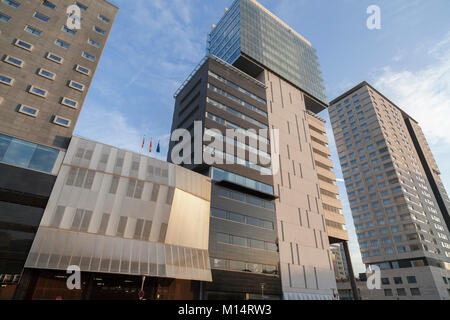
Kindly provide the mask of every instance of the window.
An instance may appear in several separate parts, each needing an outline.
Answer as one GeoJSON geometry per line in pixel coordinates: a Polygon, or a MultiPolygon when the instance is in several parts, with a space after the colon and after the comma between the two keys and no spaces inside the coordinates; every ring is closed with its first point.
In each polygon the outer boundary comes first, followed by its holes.
{"type": "Polygon", "coordinates": [[[70,127],[70,125],[71,121],[62,117],[58,116],[55,116],[53,122],[55,124],[65,127],[70,127]]]}
{"type": "Polygon", "coordinates": [[[27,168],[44,172],[51,173],[58,156],[59,152],[58,150],[39,145],[26,141],[0,134],[0,160],[1,162],[10,164],[24,168],[27,168]]]}
{"type": "Polygon", "coordinates": [[[417,283],[416,277],[414,276],[407,276],[407,282],[411,284],[413,283],[417,283]]]}
{"type": "Polygon", "coordinates": [[[38,12],[36,12],[33,14],[33,18],[34,17],[44,22],[48,22],[49,21],[49,17],[46,16],[38,12]]]}
{"type": "Polygon", "coordinates": [[[39,110],[35,108],[30,107],[25,105],[20,105],[18,112],[34,117],[37,117],[39,110]]]}
{"type": "Polygon", "coordinates": [[[411,288],[410,291],[411,291],[411,295],[414,296],[419,296],[421,295],[420,290],[419,288],[411,288]]]}
{"type": "Polygon", "coordinates": [[[97,48],[100,48],[101,46],[102,45],[98,42],[94,40],[90,39],[88,39],[88,43],[93,46],[97,48]]]}
{"type": "Polygon", "coordinates": [[[75,81],[71,80],[70,82],[69,80],[68,86],[76,90],[80,91],[84,91],[84,87],[85,87],[84,85],[75,81]]]}
{"type": "Polygon", "coordinates": [[[2,3],[4,3],[12,7],[17,8],[20,6],[20,3],[16,2],[12,0],[2,0],[2,3]]]}
{"type": "Polygon", "coordinates": [[[86,52],[83,52],[82,55],[82,57],[91,61],[94,62],[96,61],[96,57],[86,52]]]}
{"type": "Polygon", "coordinates": [[[0,21],[6,22],[10,22],[9,21],[11,18],[8,16],[0,12],[0,21]]]}
{"type": "Polygon", "coordinates": [[[230,236],[228,234],[220,233],[216,233],[216,238],[217,242],[222,243],[230,243],[230,236]]]}
{"type": "Polygon", "coordinates": [[[76,2],[76,4],[82,11],[86,11],[88,8],[88,7],[78,2],[76,2]]]}
{"type": "Polygon", "coordinates": [[[91,74],[90,73],[90,69],[84,67],[80,65],[76,65],[75,70],[80,73],[87,75],[91,74]]]}
{"type": "Polygon", "coordinates": [[[399,296],[406,296],[406,290],[403,288],[398,288],[399,289],[396,289],[398,297],[399,296]]]}
{"type": "Polygon", "coordinates": [[[69,49],[70,48],[70,44],[58,39],[55,42],[56,45],[65,49],[69,49]]]}
{"type": "Polygon", "coordinates": [[[29,89],[28,92],[35,95],[42,97],[46,97],[48,93],[46,90],[36,87],[32,85],[29,89]]]}
{"type": "Polygon", "coordinates": [[[12,86],[14,82],[14,79],[10,77],[3,75],[0,74],[0,83],[6,84],[7,85],[12,86]]]}
{"type": "Polygon", "coordinates": [[[65,25],[63,25],[62,30],[63,31],[71,35],[75,35],[77,31],[72,29],[70,29],[65,25]]]}
{"type": "Polygon", "coordinates": [[[105,35],[106,33],[106,31],[96,26],[94,26],[93,29],[94,31],[102,35],[105,35]]]}
{"type": "Polygon", "coordinates": [[[63,58],[53,53],[49,52],[48,52],[46,56],[47,59],[57,63],[60,64],[63,62],[63,58]]]}
{"type": "Polygon", "coordinates": [[[69,107],[73,108],[77,108],[78,106],[78,102],[74,100],[64,97],[63,97],[61,101],[61,105],[62,104],[69,107]]]}
{"type": "Polygon", "coordinates": [[[393,292],[392,289],[384,289],[384,292],[385,296],[393,296],[393,292]]]}
{"type": "Polygon", "coordinates": [[[397,284],[403,284],[402,278],[400,277],[394,277],[394,283],[397,284]]]}
{"type": "Polygon", "coordinates": [[[39,30],[35,28],[28,25],[25,27],[25,31],[26,31],[34,35],[39,36],[42,34],[42,31],[39,30]]]}
{"type": "Polygon", "coordinates": [[[390,283],[389,278],[381,278],[381,281],[383,285],[389,285],[390,283]]]}
{"type": "Polygon", "coordinates": [[[14,41],[14,45],[21,48],[26,50],[28,51],[32,51],[33,47],[34,46],[29,43],[19,39],[17,39],[14,41]]]}
{"type": "Polygon", "coordinates": [[[53,80],[57,77],[56,76],[54,73],[42,68],[41,67],[38,71],[38,73],[39,75],[48,79],[53,80]]]}
{"type": "Polygon", "coordinates": [[[42,4],[42,5],[52,9],[55,9],[56,7],[56,5],[55,5],[49,1],[45,0],[44,0],[42,4]]]}
{"type": "Polygon", "coordinates": [[[14,66],[22,68],[24,64],[25,63],[21,60],[17,58],[7,55],[6,55],[3,61],[14,66]]]}
{"type": "Polygon", "coordinates": [[[98,15],[98,19],[99,19],[104,22],[109,24],[110,23],[110,19],[105,17],[101,15],[98,15]]]}

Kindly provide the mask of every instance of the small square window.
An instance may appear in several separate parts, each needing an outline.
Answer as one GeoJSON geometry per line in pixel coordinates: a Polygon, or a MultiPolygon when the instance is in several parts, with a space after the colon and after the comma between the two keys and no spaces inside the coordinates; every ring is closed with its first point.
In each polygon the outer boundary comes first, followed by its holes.
{"type": "Polygon", "coordinates": [[[51,9],[55,9],[56,7],[57,6],[49,1],[45,0],[42,3],[42,5],[47,7],[51,9]]]}
{"type": "Polygon", "coordinates": [[[85,86],[82,84],[75,81],[71,80],[68,85],[70,87],[76,90],[80,91],[84,91],[85,86]]]}
{"type": "Polygon", "coordinates": [[[400,277],[394,277],[394,283],[397,284],[403,284],[402,278],[400,277]]]}
{"type": "Polygon", "coordinates": [[[25,31],[26,31],[32,34],[37,36],[41,36],[42,33],[43,32],[35,28],[28,25],[25,27],[25,31]]]}
{"type": "Polygon", "coordinates": [[[17,2],[12,0],[2,0],[2,2],[14,8],[18,8],[20,5],[21,4],[17,2]]]}
{"type": "Polygon", "coordinates": [[[33,18],[34,17],[44,22],[48,22],[50,19],[50,18],[38,12],[36,12],[33,14],[33,18]]]}
{"type": "Polygon", "coordinates": [[[39,75],[48,79],[53,80],[56,78],[56,74],[52,72],[42,68],[41,67],[38,71],[38,73],[39,75]]]}
{"type": "Polygon", "coordinates": [[[28,92],[35,95],[42,97],[47,97],[48,93],[46,90],[36,87],[32,85],[29,89],[28,92]]]}
{"type": "Polygon", "coordinates": [[[51,52],[48,52],[46,56],[47,59],[57,63],[60,64],[64,63],[63,62],[63,58],[51,52]]]}
{"type": "Polygon", "coordinates": [[[75,4],[83,11],[87,11],[88,7],[78,2],[75,4]]]}
{"type": "Polygon", "coordinates": [[[7,22],[9,22],[11,18],[8,16],[0,12],[0,21],[7,22]]]}
{"type": "Polygon", "coordinates": [[[420,296],[421,294],[420,289],[418,288],[411,288],[410,291],[411,291],[411,295],[414,296],[420,296]]]}
{"type": "Polygon", "coordinates": [[[105,35],[106,33],[106,31],[96,26],[94,26],[93,29],[94,31],[102,35],[105,35]]]}
{"type": "Polygon", "coordinates": [[[406,295],[406,290],[403,288],[399,288],[397,289],[396,289],[398,297],[399,296],[406,296],[407,294],[406,295]]]}
{"type": "Polygon", "coordinates": [[[53,122],[54,123],[61,126],[66,127],[70,127],[71,120],[70,122],[70,120],[59,116],[55,116],[53,122]]]}
{"type": "Polygon", "coordinates": [[[21,68],[23,67],[24,63],[23,61],[19,59],[12,56],[6,55],[3,61],[14,66],[21,68]]]}
{"type": "Polygon", "coordinates": [[[11,86],[14,84],[14,79],[8,76],[0,74],[0,83],[5,84],[11,86]]]}
{"type": "Polygon", "coordinates": [[[100,48],[101,46],[102,45],[98,42],[89,38],[88,41],[89,44],[97,48],[100,48]]]}
{"type": "Polygon", "coordinates": [[[90,75],[90,69],[87,68],[80,65],[76,65],[75,69],[76,71],[85,75],[90,75]]]}
{"type": "Polygon", "coordinates": [[[96,57],[86,52],[83,52],[82,55],[82,57],[93,62],[97,61],[96,60],[96,57]]]}
{"type": "Polygon", "coordinates": [[[69,28],[65,25],[63,25],[62,30],[63,31],[71,35],[76,35],[76,32],[78,31],[69,28]]]}
{"type": "Polygon", "coordinates": [[[73,108],[77,108],[78,106],[78,102],[72,99],[65,97],[63,97],[61,101],[61,105],[62,104],[69,107],[73,108]]]}
{"type": "Polygon", "coordinates": [[[34,117],[37,117],[39,110],[35,108],[28,106],[21,104],[23,105],[20,105],[18,112],[34,117]]]}
{"type": "Polygon", "coordinates": [[[21,48],[31,52],[33,48],[33,45],[29,43],[19,39],[17,39],[14,41],[14,45],[21,48]]]}
{"type": "Polygon", "coordinates": [[[63,41],[59,39],[57,39],[56,41],[55,39],[55,44],[60,47],[66,49],[66,50],[70,48],[70,44],[63,41]]]}

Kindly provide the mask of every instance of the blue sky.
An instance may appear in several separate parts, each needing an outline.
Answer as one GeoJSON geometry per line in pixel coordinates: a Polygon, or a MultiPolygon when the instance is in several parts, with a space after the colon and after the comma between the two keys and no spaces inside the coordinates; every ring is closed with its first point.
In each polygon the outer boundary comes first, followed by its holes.
{"type": "MultiPolygon", "coordinates": [[[[444,184],[450,187],[450,137],[447,125],[450,116],[450,0],[369,0],[260,0],[262,4],[310,41],[318,52],[328,96],[330,100],[362,81],[366,80],[419,122],[425,133],[441,170],[444,184]],[[373,3],[381,8],[382,30],[367,30],[367,7],[373,3]]],[[[164,158],[167,151],[174,103],[173,94],[205,54],[206,37],[213,23],[217,23],[223,14],[223,8],[231,6],[232,0],[112,0],[120,9],[75,130],[75,134],[131,150],[139,151],[143,135],[161,141],[162,152],[160,157],[164,158]]],[[[340,182],[341,196],[351,239],[350,246],[356,272],[363,272],[363,268],[344,186],[340,182]]],[[[329,135],[337,177],[342,178],[330,127],[329,135]]],[[[320,116],[329,119],[326,110],[320,116]]]]}

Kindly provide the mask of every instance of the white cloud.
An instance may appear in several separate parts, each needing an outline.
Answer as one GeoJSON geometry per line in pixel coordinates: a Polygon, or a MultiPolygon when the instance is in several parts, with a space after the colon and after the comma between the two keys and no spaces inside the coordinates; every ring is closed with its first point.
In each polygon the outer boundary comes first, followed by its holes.
{"type": "Polygon", "coordinates": [[[425,134],[432,144],[441,143],[450,144],[450,136],[445,121],[450,118],[450,32],[442,41],[430,49],[428,53],[434,58],[434,62],[421,69],[416,71],[400,70],[397,71],[388,66],[383,69],[381,74],[373,85],[412,117],[419,122],[425,134]]]}
{"type": "Polygon", "coordinates": [[[403,70],[395,70],[391,67],[384,67],[373,85],[417,121],[422,128],[426,136],[431,149],[441,170],[443,182],[448,188],[450,181],[450,137],[448,123],[450,116],[450,31],[440,42],[430,48],[427,53],[432,58],[432,62],[423,68],[415,71],[403,70]]]}

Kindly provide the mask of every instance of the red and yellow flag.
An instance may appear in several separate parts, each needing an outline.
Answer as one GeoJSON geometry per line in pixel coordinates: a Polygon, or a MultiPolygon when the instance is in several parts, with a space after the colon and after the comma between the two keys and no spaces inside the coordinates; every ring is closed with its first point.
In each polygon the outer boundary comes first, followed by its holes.
{"type": "Polygon", "coordinates": [[[150,141],[149,149],[149,153],[153,152],[152,151],[152,138],[150,141]]]}
{"type": "Polygon", "coordinates": [[[145,134],[143,139],[142,146],[142,150],[144,148],[145,144],[145,134]]]}

